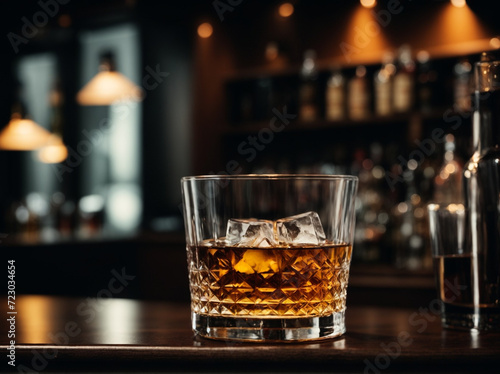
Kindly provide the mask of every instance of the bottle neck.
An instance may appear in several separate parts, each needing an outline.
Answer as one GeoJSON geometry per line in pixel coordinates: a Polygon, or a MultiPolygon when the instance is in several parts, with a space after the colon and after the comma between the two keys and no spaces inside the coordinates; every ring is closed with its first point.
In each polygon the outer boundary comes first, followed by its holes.
{"type": "Polygon", "coordinates": [[[473,143],[475,151],[481,154],[485,152],[489,149],[500,148],[500,91],[478,92],[477,91],[473,93],[474,114],[473,115],[473,143]]]}

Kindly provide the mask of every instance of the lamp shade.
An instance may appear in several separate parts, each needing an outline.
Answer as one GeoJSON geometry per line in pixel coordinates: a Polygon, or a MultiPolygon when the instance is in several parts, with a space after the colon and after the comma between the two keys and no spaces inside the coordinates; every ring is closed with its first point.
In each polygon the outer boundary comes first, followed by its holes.
{"type": "Polygon", "coordinates": [[[134,101],[138,101],[141,96],[141,89],[120,73],[115,71],[100,71],[93,79],[87,83],[77,95],[77,100],[80,105],[109,105],[121,100],[134,101]]]}
{"type": "Polygon", "coordinates": [[[66,159],[68,155],[68,151],[62,140],[60,136],[53,134],[48,139],[45,145],[38,150],[38,158],[41,162],[46,163],[58,163],[62,162],[66,159]]]}
{"type": "Polygon", "coordinates": [[[139,101],[142,96],[142,90],[127,78],[115,69],[113,54],[107,52],[101,56],[100,72],[90,80],[77,94],[77,102],[81,105],[110,105],[118,101],[139,101]]]}
{"type": "Polygon", "coordinates": [[[4,129],[0,133],[0,149],[7,150],[20,150],[24,151],[37,149],[44,145],[48,140],[51,134],[33,121],[29,119],[24,119],[17,115],[13,115],[10,121],[4,129]]]}

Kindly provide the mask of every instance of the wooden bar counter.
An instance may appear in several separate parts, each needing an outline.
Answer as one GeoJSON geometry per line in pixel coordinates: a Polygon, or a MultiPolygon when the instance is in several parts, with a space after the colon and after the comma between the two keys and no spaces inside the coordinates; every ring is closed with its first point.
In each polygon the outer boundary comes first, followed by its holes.
{"type": "Polygon", "coordinates": [[[3,356],[2,371],[16,370],[8,364],[11,351],[9,332],[15,332],[15,364],[18,372],[90,372],[94,371],[133,372],[317,372],[329,373],[350,372],[378,373],[387,372],[424,372],[429,373],[452,372],[497,372],[500,365],[500,332],[478,332],[442,330],[434,301],[417,309],[349,305],[346,313],[347,333],[342,337],[317,342],[273,344],[214,341],[194,336],[191,330],[189,305],[182,303],[172,303],[115,298],[113,292],[121,286],[116,283],[98,293],[95,298],[71,298],[37,295],[17,295],[14,309],[8,309],[7,299],[2,299],[2,330],[0,341],[3,356]]]}

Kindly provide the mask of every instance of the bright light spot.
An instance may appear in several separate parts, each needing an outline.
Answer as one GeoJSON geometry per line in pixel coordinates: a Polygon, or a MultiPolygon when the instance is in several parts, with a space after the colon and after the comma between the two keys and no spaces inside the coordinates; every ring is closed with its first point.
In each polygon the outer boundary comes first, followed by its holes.
{"type": "Polygon", "coordinates": [[[375,236],[374,230],[371,228],[367,228],[365,231],[365,238],[368,240],[370,240],[374,238],[375,236]]]}
{"type": "Polygon", "coordinates": [[[377,179],[382,179],[385,175],[385,171],[381,166],[377,166],[373,168],[372,173],[373,177],[377,179]]]}
{"type": "Polygon", "coordinates": [[[30,211],[39,216],[46,216],[49,212],[50,209],[47,200],[39,193],[29,193],[26,198],[26,205],[29,211],[30,211]]]}
{"type": "MultiPolygon", "coordinates": [[[[134,344],[135,342],[133,331],[137,328],[137,323],[139,316],[139,306],[132,300],[118,298],[118,294],[114,294],[115,298],[111,299],[104,298],[98,301],[99,305],[89,304],[90,308],[100,307],[100,312],[96,314],[96,321],[99,331],[103,333],[99,344],[116,344],[121,341],[124,344],[134,344]]],[[[121,289],[116,286],[117,290],[121,289]]],[[[117,286],[120,283],[116,282],[117,286]]]]}
{"type": "Polygon", "coordinates": [[[420,50],[417,54],[416,56],[417,60],[421,63],[425,63],[429,61],[430,57],[430,55],[428,51],[424,50],[420,50]]]}
{"type": "Polygon", "coordinates": [[[410,248],[418,248],[422,246],[423,241],[421,237],[416,235],[412,235],[409,240],[409,244],[410,248]]]}
{"type": "Polygon", "coordinates": [[[500,38],[496,37],[494,37],[490,39],[490,43],[491,47],[495,48],[496,49],[500,48],[500,38]]]}
{"type": "Polygon", "coordinates": [[[418,205],[420,203],[421,199],[421,197],[417,194],[412,194],[410,200],[411,198],[411,202],[415,205],[418,205]]]}
{"type": "Polygon", "coordinates": [[[81,198],[79,202],[79,208],[83,213],[87,213],[90,214],[98,212],[102,210],[104,206],[104,199],[102,196],[98,195],[94,194],[96,195],[89,195],[81,198]]]}
{"type": "Polygon", "coordinates": [[[417,218],[423,218],[425,214],[425,210],[421,207],[419,207],[415,209],[414,213],[414,217],[417,218]]]}
{"type": "Polygon", "coordinates": [[[15,211],[15,214],[16,220],[20,223],[24,224],[28,222],[30,214],[27,208],[23,206],[19,206],[15,211]]]}
{"type": "Polygon", "coordinates": [[[451,164],[446,165],[445,169],[448,174],[452,174],[456,172],[456,167],[455,165],[450,163],[451,164]]]}
{"type": "Polygon", "coordinates": [[[449,204],[447,208],[450,213],[454,213],[464,211],[464,206],[461,204],[449,204]]]}
{"type": "Polygon", "coordinates": [[[68,155],[68,151],[66,147],[62,144],[57,145],[56,143],[52,145],[48,145],[40,149],[38,153],[38,157],[41,162],[52,164],[53,163],[61,163],[66,159],[68,155]]]}
{"type": "Polygon", "coordinates": [[[366,8],[373,8],[376,4],[376,0],[360,0],[361,5],[366,8]]]}
{"type": "Polygon", "coordinates": [[[459,8],[464,7],[466,4],[466,0],[450,0],[452,5],[459,8]]]}
{"type": "Polygon", "coordinates": [[[110,188],[109,193],[106,212],[111,224],[119,230],[125,232],[129,232],[137,228],[140,223],[142,211],[142,204],[139,190],[134,185],[119,184],[110,188]]]}
{"type": "Polygon", "coordinates": [[[293,14],[294,10],[294,6],[290,3],[284,3],[282,4],[281,4],[278,11],[279,11],[279,15],[285,18],[290,16],[293,14]]]}
{"type": "Polygon", "coordinates": [[[413,231],[413,227],[411,223],[407,222],[406,222],[402,224],[400,230],[402,235],[407,236],[411,235],[412,231],[413,231]]]}
{"type": "Polygon", "coordinates": [[[407,165],[408,169],[412,171],[416,170],[418,166],[418,162],[416,160],[412,159],[410,160],[409,160],[407,165]]]}
{"type": "Polygon", "coordinates": [[[198,34],[201,38],[208,38],[212,35],[213,31],[213,28],[211,24],[207,22],[206,22],[199,25],[197,30],[198,34]]]}
{"type": "Polygon", "coordinates": [[[402,202],[398,204],[397,209],[399,213],[403,214],[407,212],[408,210],[408,205],[404,202],[402,202]]]}

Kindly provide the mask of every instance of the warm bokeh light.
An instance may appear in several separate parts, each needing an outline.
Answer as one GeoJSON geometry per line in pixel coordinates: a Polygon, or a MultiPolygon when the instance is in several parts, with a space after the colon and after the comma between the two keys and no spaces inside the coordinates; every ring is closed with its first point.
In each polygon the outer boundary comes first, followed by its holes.
{"type": "Polygon", "coordinates": [[[278,11],[279,11],[280,16],[284,17],[284,18],[288,17],[292,15],[294,11],[294,6],[290,3],[286,2],[286,3],[281,4],[278,11]]]}
{"type": "Polygon", "coordinates": [[[16,341],[27,341],[39,344],[52,344],[57,343],[50,339],[56,336],[60,330],[56,330],[54,324],[54,316],[61,312],[57,308],[57,304],[52,303],[48,298],[41,296],[30,296],[19,297],[16,301],[16,309],[23,310],[23,317],[17,320],[19,324],[16,334],[16,341]]]}
{"type": "Polygon", "coordinates": [[[500,38],[496,37],[494,37],[490,39],[490,43],[491,47],[495,49],[499,49],[500,47],[500,38]]]}
{"type": "Polygon", "coordinates": [[[209,38],[213,33],[213,28],[211,24],[207,22],[206,22],[199,25],[197,31],[198,35],[202,38],[209,38]]]}
{"type": "Polygon", "coordinates": [[[452,5],[456,7],[459,7],[460,8],[465,6],[466,4],[466,0],[450,0],[452,5]]]}
{"type": "Polygon", "coordinates": [[[62,140],[59,136],[54,134],[50,137],[48,141],[43,147],[39,149],[38,154],[38,158],[41,162],[50,164],[63,162],[68,156],[68,151],[62,140]]]}
{"type": "Polygon", "coordinates": [[[382,57],[383,51],[392,50],[394,49],[384,33],[384,29],[379,24],[373,16],[373,10],[363,7],[356,7],[350,16],[344,34],[341,39],[342,41],[339,46],[342,53],[343,61],[353,65],[362,64],[366,64],[372,62],[380,62],[382,57]]]}
{"type": "Polygon", "coordinates": [[[366,8],[373,8],[376,4],[376,0],[360,0],[361,5],[366,8]]]}
{"type": "Polygon", "coordinates": [[[118,72],[114,71],[101,71],[89,82],[82,89],[77,96],[77,100],[80,105],[110,105],[119,101],[139,101],[142,96],[142,90],[133,83],[127,78],[118,72]]]}
{"type": "Polygon", "coordinates": [[[491,33],[472,10],[467,6],[459,8],[448,2],[429,15],[426,21],[426,27],[421,29],[419,33],[419,40],[425,40],[427,49],[432,57],[436,58],[442,56],[457,56],[477,53],[491,49],[491,33]]]}
{"type": "Polygon", "coordinates": [[[278,59],[279,53],[279,49],[277,43],[273,42],[269,42],[271,43],[268,43],[265,50],[265,54],[266,58],[268,61],[272,61],[276,60],[277,57],[278,59]]]}
{"type": "Polygon", "coordinates": [[[19,150],[23,151],[30,150],[36,150],[45,144],[51,135],[48,131],[30,119],[24,119],[15,113],[8,124],[0,133],[0,149],[7,150],[19,150]]]}
{"type": "Polygon", "coordinates": [[[456,42],[474,39],[479,39],[487,35],[487,32],[475,14],[467,7],[458,8],[455,6],[449,6],[443,8],[443,13],[440,14],[439,20],[436,31],[441,33],[440,37],[450,41],[454,41],[456,42]],[[460,24],[460,28],[456,26],[460,24]]]}

